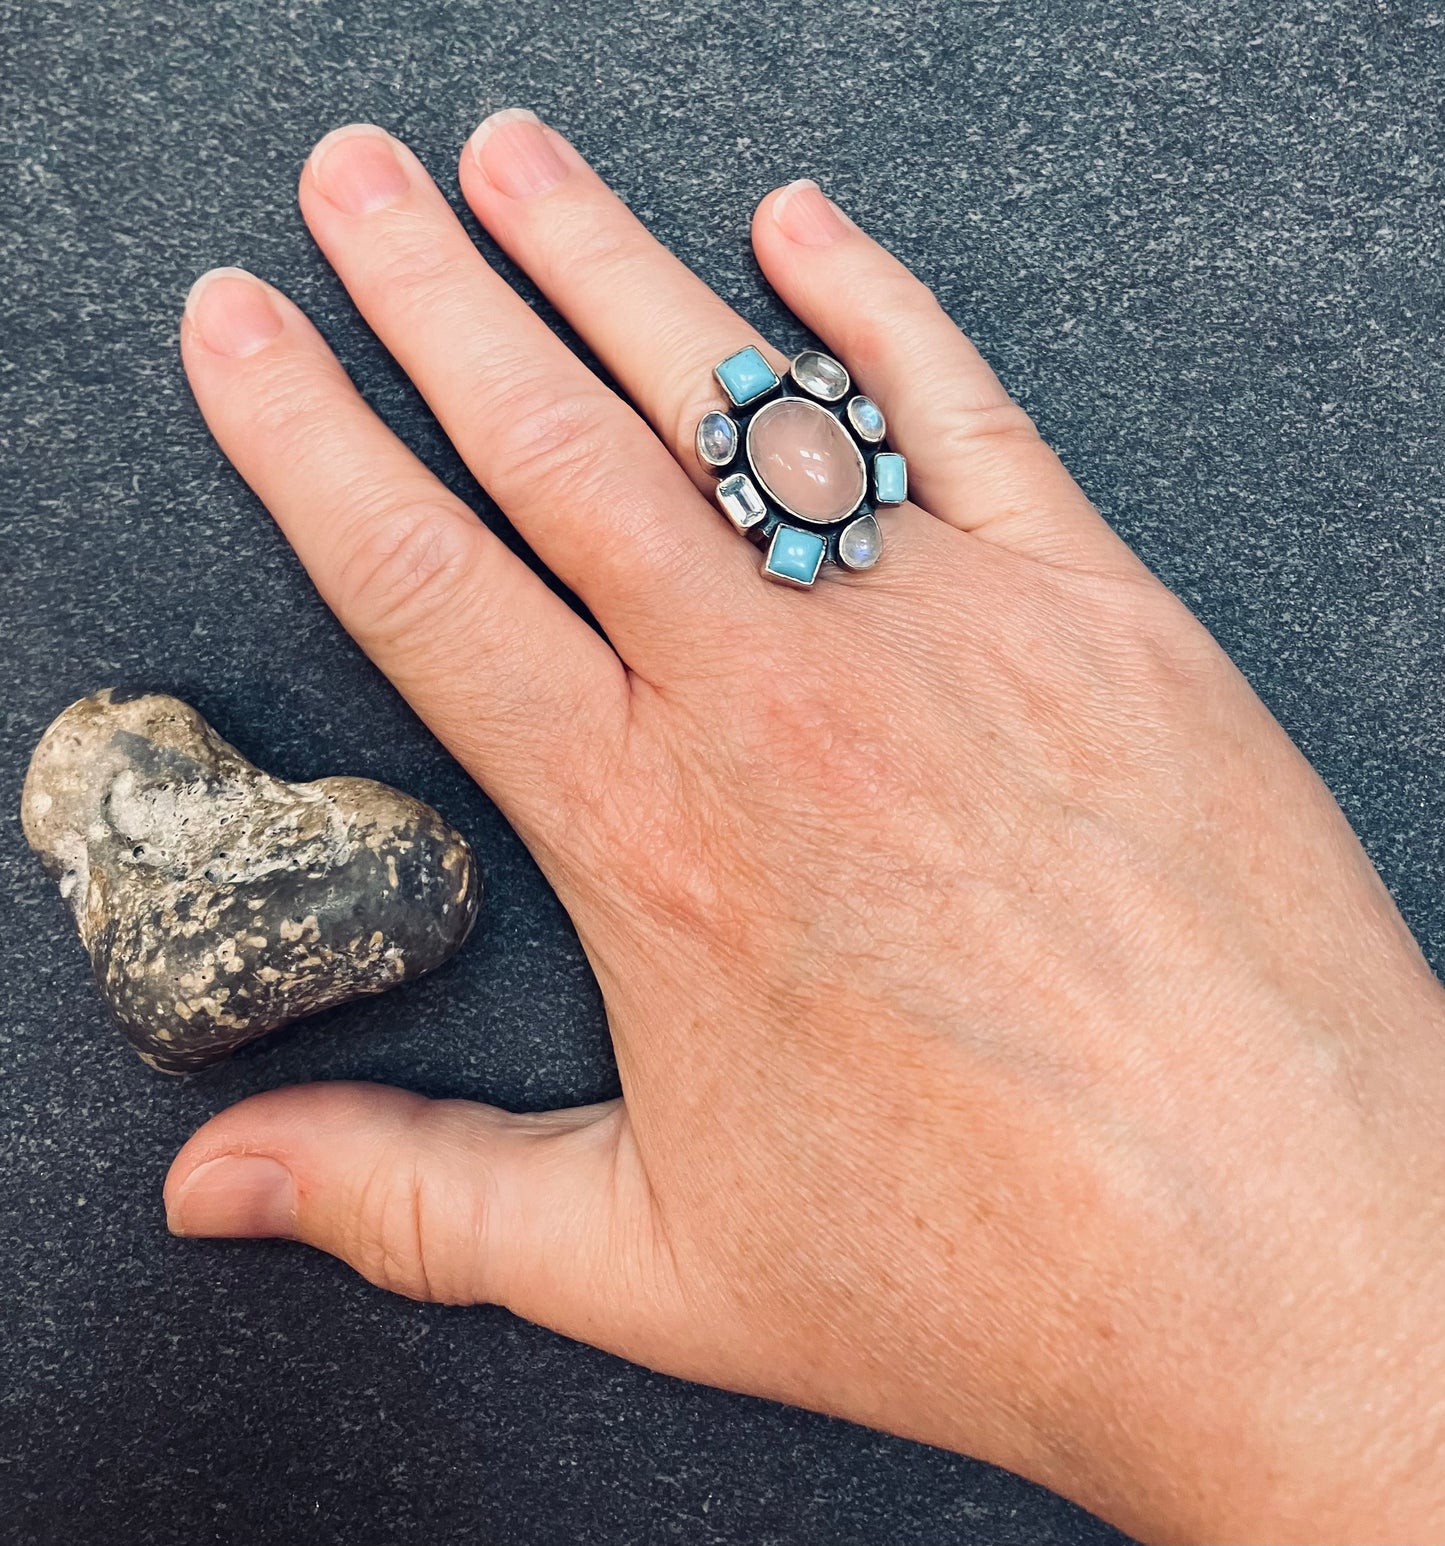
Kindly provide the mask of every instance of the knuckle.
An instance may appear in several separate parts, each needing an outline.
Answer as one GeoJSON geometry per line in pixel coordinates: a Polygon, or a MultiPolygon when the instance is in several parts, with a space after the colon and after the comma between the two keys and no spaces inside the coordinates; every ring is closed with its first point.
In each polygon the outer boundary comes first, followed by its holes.
{"type": "Polygon", "coordinates": [[[827,811],[883,808],[895,797],[898,774],[896,732],[890,723],[881,723],[862,707],[845,706],[820,696],[806,684],[776,684],[760,696],[753,709],[760,759],[781,772],[783,790],[804,794],[806,808],[827,811]]]}
{"type": "Polygon", "coordinates": [[[656,746],[619,752],[619,759],[641,758],[648,794],[640,798],[634,781],[613,775],[609,765],[557,768],[557,780],[566,790],[562,803],[571,816],[573,858],[579,875],[587,877],[596,903],[608,911],[642,917],[669,930],[701,935],[716,927],[728,901],[718,876],[715,856],[723,846],[719,829],[738,819],[725,802],[697,799],[699,775],[656,746]],[[626,886],[617,885],[619,874],[626,874],[626,886]]]}
{"type": "Polygon", "coordinates": [[[734,918],[738,888],[730,884],[717,856],[727,851],[726,832],[719,830],[732,824],[732,818],[720,813],[712,818],[683,820],[653,811],[611,812],[607,827],[615,851],[627,854],[629,902],[653,927],[661,926],[668,935],[720,940],[736,945],[740,920],[734,918]]]}
{"type": "Polygon", "coordinates": [[[847,359],[863,375],[881,373],[890,361],[898,358],[901,340],[925,338],[942,323],[953,329],[933,294],[915,277],[891,264],[882,272],[867,275],[871,300],[868,308],[857,308],[847,319],[847,359]]]}
{"type": "Polygon", "coordinates": [[[553,263],[559,268],[564,266],[576,273],[584,273],[604,292],[612,288],[614,282],[636,287],[639,253],[642,246],[641,233],[631,226],[631,215],[619,220],[588,201],[558,212],[559,223],[548,244],[553,263]]]}
{"type": "MultiPolygon", "coordinates": [[[[880,280],[881,294],[870,308],[851,319],[847,344],[848,361],[863,375],[886,375],[889,364],[898,362],[901,349],[924,346],[941,331],[952,336],[959,330],[929,289],[909,273],[900,270],[880,280]]],[[[1038,431],[1027,413],[997,387],[994,400],[948,407],[933,426],[938,450],[958,452],[986,442],[996,442],[1003,446],[1034,444],[1039,441],[1038,431]]]]}
{"type": "Polygon", "coordinates": [[[338,607],[349,626],[368,642],[394,643],[425,621],[429,624],[450,614],[473,576],[477,561],[479,529],[470,513],[441,501],[425,499],[362,518],[337,574],[338,607]]]}
{"type": "MultiPolygon", "coordinates": [[[[566,830],[569,853],[579,874],[600,877],[613,875],[619,855],[630,852],[629,835],[634,831],[639,802],[625,771],[630,764],[628,727],[624,721],[610,741],[592,745],[582,756],[573,738],[565,733],[549,739],[537,749],[538,786],[547,792],[551,825],[566,830]]],[[[655,801],[650,806],[655,818],[660,814],[655,801]]]]}
{"type": "Polygon", "coordinates": [[[556,494],[590,486],[607,460],[597,408],[591,394],[560,394],[555,385],[538,383],[521,389],[510,398],[506,418],[491,429],[494,464],[505,478],[521,487],[543,487],[556,494]]]}
{"type": "MultiPolygon", "coordinates": [[[[733,788],[765,785],[771,770],[771,751],[759,743],[767,731],[751,713],[747,745],[733,748],[723,770],[707,766],[672,742],[635,747],[626,752],[633,779],[593,778],[574,797],[585,809],[585,819],[576,823],[578,872],[587,877],[589,903],[656,938],[720,941],[727,950],[746,953],[771,926],[774,914],[768,899],[776,893],[775,851],[758,837],[757,808],[739,806],[733,788]]],[[[776,810],[781,823],[807,819],[792,808],[789,796],[761,795],[762,807],[776,810]]]]}
{"type": "Polygon", "coordinates": [[[1177,597],[1151,575],[1121,576],[1061,570],[1054,577],[1060,603],[1052,615],[1071,620],[1060,640],[1061,653],[1071,670],[1087,670],[1095,680],[1125,691],[1133,703],[1166,706],[1159,723],[1172,721],[1168,705],[1177,704],[1183,696],[1206,702],[1224,674],[1234,670],[1213,638],[1177,597]]]}
{"type": "Polygon", "coordinates": [[[435,1298],[427,1261],[427,1246],[423,1223],[426,1208],[423,1173],[415,1163],[403,1165],[379,1164],[369,1175],[358,1201],[356,1235],[350,1256],[353,1266],[367,1279],[387,1291],[420,1301],[435,1298]]]}
{"type": "Polygon", "coordinates": [[[981,447],[995,447],[1004,452],[1040,445],[1041,441],[1036,427],[1027,413],[1009,398],[997,403],[977,406],[949,408],[935,427],[935,453],[944,457],[976,454],[981,447]]]}
{"type": "Polygon", "coordinates": [[[246,415],[251,429],[268,443],[292,442],[318,424],[326,423],[335,415],[339,403],[354,395],[353,386],[332,363],[298,351],[278,355],[249,383],[246,415]]]}
{"type": "Polygon", "coordinates": [[[1163,700],[1175,700],[1181,689],[1190,694],[1207,691],[1233,668],[1217,643],[1180,600],[1151,577],[1137,586],[1119,587],[1113,599],[1111,638],[1129,638],[1139,675],[1156,686],[1163,700]]]}
{"type": "Polygon", "coordinates": [[[449,1117],[450,1102],[432,1102],[418,1108],[393,1146],[383,1149],[354,1197],[350,1239],[345,1255],[353,1267],[376,1286],[412,1299],[441,1303],[474,1303],[484,1296],[485,1233],[495,1215],[491,1173],[486,1165],[478,1165],[462,1188],[446,1166],[433,1164],[435,1143],[454,1144],[457,1135],[449,1117]]]}
{"type": "Polygon", "coordinates": [[[367,291],[385,298],[388,308],[431,312],[457,293],[461,271],[448,243],[434,241],[435,232],[428,224],[416,228],[394,229],[378,237],[367,259],[365,281],[367,291]]]}

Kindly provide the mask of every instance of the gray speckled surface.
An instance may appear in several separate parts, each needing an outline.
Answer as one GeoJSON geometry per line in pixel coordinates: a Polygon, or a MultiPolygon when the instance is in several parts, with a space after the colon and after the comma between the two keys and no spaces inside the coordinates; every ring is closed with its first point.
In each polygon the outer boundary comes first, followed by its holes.
{"type": "Polygon", "coordinates": [[[1119,529],[1211,625],[1342,799],[1437,968],[1445,958],[1441,500],[1442,5],[1425,0],[1078,0],[587,5],[575,0],[436,5],[414,1],[0,0],[0,131],[8,191],[0,221],[0,642],[10,686],[0,720],[0,907],[5,993],[0,1015],[0,1344],[0,1540],[109,1543],[818,1542],[1106,1541],[1111,1533],[1053,1498],[968,1461],[644,1373],[489,1311],[429,1310],[390,1300],[303,1248],[174,1243],[164,1232],[158,1189],[170,1155],[197,1122],[243,1093],[309,1077],[366,1076],[536,1108],[613,1089],[600,1001],[565,917],[507,827],[345,639],[200,425],[176,364],[176,315],[192,275],[219,261],[252,265],[309,307],[377,405],[458,489],[474,492],[414,395],[360,324],[293,211],[293,179],[311,142],[340,121],[369,117],[401,132],[450,185],[456,147],[484,111],[523,102],[564,127],[669,243],[787,344],[797,336],[759,282],[745,243],[752,202],[777,181],[813,174],[935,284],[1119,529]],[[157,686],[193,701],[245,754],[290,780],[341,772],[382,778],[431,801],[474,842],[489,886],[483,922],[457,962],[402,993],[353,1007],[181,1087],[148,1073],[106,1024],[82,952],[15,819],[26,756],[50,717],[82,692],[115,680],[157,686]]]}
{"type": "Polygon", "coordinates": [[[141,1058],[158,1072],[185,1075],[213,1069],[246,1043],[303,1018],[400,985],[442,965],[464,943],[477,915],[479,892],[474,855],[459,833],[417,799],[375,781],[341,777],[288,785],[241,758],[192,707],[167,694],[129,694],[106,687],[63,710],[32,754],[20,816],[25,836],[64,899],[116,1024],[141,1058]]]}

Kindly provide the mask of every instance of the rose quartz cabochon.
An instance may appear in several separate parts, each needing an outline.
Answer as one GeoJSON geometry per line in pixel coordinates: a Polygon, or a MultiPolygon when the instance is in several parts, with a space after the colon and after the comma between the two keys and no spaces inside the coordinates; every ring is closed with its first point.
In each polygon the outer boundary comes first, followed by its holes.
{"type": "Polygon", "coordinates": [[[863,462],[849,434],[829,412],[801,398],[783,398],[760,409],[748,428],[748,457],[759,480],[783,507],[809,523],[826,524],[846,518],[861,501],[867,488],[863,462]]]}

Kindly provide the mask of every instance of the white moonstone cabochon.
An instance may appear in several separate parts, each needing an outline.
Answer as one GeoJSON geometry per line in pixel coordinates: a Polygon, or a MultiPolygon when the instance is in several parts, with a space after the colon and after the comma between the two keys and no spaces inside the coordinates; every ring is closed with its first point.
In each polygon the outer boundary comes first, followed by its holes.
{"type": "Polygon", "coordinates": [[[860,517],[844,529],[839,537],[838,552],[840,562],[849,569],[865,570],[874,566],[882,555],[882,530],[872,514],[860,517]]]}
{"type": "Polygon", "coordinates": [[[731,460],[736,451],[738,442],[738,429],[733,420],[725,414],[714,410],[704,415],[698,425],[696,433],[696,445],[699,457],[708,466],[721,467],[731,460]]]}

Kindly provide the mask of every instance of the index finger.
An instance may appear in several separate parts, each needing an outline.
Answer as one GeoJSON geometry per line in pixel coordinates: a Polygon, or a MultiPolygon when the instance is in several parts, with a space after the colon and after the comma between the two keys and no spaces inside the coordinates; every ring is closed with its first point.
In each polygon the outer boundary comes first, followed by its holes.
{"type": "Polygon", "coordinates": [[[313,326],[287,298],[245,271],[222,269],[201,277],[188,298],[182,329],[183,360],[198,403],[222,449],[269,509],[332,610],[439,737],[528,836],[556,839],[565,769],[584,777],[588,749],[617,744],[631,697],[626,671],[616,654],[407,449],[367,406],[313,326]],[[557,772],[556,780],[538,776],[539,766],[557,772]]]}

